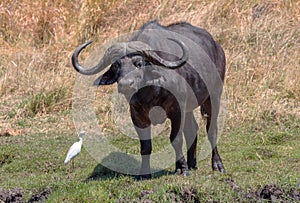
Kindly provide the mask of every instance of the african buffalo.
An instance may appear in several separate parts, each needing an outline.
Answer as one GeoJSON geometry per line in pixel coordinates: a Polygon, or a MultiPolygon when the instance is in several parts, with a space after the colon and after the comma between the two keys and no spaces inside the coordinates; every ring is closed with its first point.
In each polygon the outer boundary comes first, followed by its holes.
{"type": "Polygon", "coordinates": [[[225,72],[225,56],[222,49],[207,31],[184,22],[163,26],[156,21],[147,22],[128,42],[117,43],[108,48],[97,65],[89,68],[81,66],[78,61],[79,53],[92,42],[85,43],[77,48],[72,57],[72,63],[76,71],[85,75],[92,75],[98,73],[105,68],[110,65],[109,69],[94,82],[95,85],[109,85],[117,82],[119,92],[125,95],[129,103],[132,120],[140,140],[142,160],[140,172],[141,178],[151,178],[150,163],[150,155],[152,150],[151,135],[151,124],[163,123],[167,117],[171,122],[171,129],[170,140],[176,155],[176,173],[187,175],[189,169],[197,169],[196,152],[198,126],[193,113],[194,109],[201,106],[201,113],[207,117],[206,129],[212,150],[212,170],[226,172],[217,149],[217,122],[225,72]],[[185,137],[188,151],[186,160],[182,151],[183,133],[185,137]]]}

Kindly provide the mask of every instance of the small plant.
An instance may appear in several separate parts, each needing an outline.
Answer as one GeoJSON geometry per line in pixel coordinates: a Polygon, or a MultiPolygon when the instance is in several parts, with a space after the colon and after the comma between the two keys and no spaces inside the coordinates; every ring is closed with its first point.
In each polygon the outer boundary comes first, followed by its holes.
{"type": "Polygon", "coordinates": [[[13,152],[11,151],[2,151],[1,149],[0,154],[0,167],[5,164],[8,164],[12,162],[15,156],[13,152]]]}
{"type": "Polygon", "coordinates": [[[30,116],[34,116],[40,113],[48,113],[52,111],[57,110],[58,110],[59,112],[58,107],[63,107],[59,109],[63,109],[67,108],[71,105],[67,103],[67,106],[63,106],[64,101],[67,96],[68,92],[66,88],[55,88],[55,89],[48,91],[44,89],[42,89],[39,93],[35,94],[31,94],[27,100],[26,99],[25,106],[24,104],[26,114],[30,116]]]}

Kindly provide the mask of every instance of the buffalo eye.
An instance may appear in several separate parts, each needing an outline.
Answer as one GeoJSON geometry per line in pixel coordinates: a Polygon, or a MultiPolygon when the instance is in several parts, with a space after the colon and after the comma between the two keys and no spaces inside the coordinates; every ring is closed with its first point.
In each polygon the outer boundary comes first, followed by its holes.
{"type": "Polygon", "coordinates": [[[117,68],[118,68],[122,65],[121,64],[120,60],[116,60],[114,63],[114,67],[117,68]]]}
{"type": "Polygon", "coordinates": [[[141,68],[142,67],[144,63],[142,59],[140,58],[138,59],[137,59],[133,61],[133,65],[138,68],[141,68]]]}

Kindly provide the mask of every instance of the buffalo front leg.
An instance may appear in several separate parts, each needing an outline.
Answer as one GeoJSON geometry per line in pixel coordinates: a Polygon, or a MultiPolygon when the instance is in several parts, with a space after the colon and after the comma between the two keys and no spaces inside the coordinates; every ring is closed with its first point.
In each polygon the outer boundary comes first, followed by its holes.
{"type": "Polygon", "coordinates": [[[186,139],[187,153],[187,160],[188,168],[191,169],[197,169],[197,163],[196,156],[197,152],[196,148],[197,144],[197,139],[198,125],[195,118],[193,114],[193,112],[187,112],[185,118],[184,130],[185,141],[186,139]]]}
{"type": "Polygon", "coordinates": [[[181,121],[179,116],[179,118],[177,117],[178,118],[171,119],[171,130],[170,141],[175,151],[176,159],[175,166],[176,164],[176,173],[178,174],[182,174],[185,176],[186,176],[190,173],[188,173],[188,168],[187,163],[183,154],[182,150],[183,140],[183,136],[182,131],[180,125],[181,121]]]}
{"type": "Polygon", "coordinates": [[[208,98],[205,102],[201,107],[201,108],[205,108],[205,112],[207,113],[207,119],[206,130],[208,134],[208,138],[211,145],[212,151],[212,168],[215,172],[217,170],[224,173],[225,172],[226,172],[222,162],[222,160],[218,152],[217,145],[217,135],[218,131],[217,126],[217,121],[219,109],[219,101],[216,102],[214,106],[216,108],[212,109],[211,100],[208,98]]]}
{"type": "Polygon", "coordinates": [[[140,141],[140,152],[142,157],[142,161],[140,170],[139,175],[139,179],[150,179],[151,177],[150,160],[150,156],[152,151],[151,134],[151,128],[150,126],[148,127],[143,129],[136,127],[136,130],[138,134],[140,141]]]}

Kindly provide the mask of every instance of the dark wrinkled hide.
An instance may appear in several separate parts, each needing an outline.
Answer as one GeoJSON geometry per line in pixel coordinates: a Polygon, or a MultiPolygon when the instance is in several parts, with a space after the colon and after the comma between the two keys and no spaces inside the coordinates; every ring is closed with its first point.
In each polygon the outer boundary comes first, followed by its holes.
{"type": "Polygon", "coordinates": [[[171,31],[186,37],[200,47],[200,49],[195,49],[188,46],[190,53],[200,52],[198,59],[191,59],[194,66],[200,66],[198,67],[192,67],[190,63],[184,63],[178,68],[174,70],[168,70],[160,65],[155,63],[138,53],[131,53],[122,57],[111,65],[109,70],[101,76],[95,81],[95,85],[109,85],[117,81],[119,91],[126,96],[130,105],[131,117],[140,139],[142,161],[141,172],[142,178],[150,178],[150,156],[152,149],[150,133],[151,122],[161,123],[165,119],[153,118],[149,118],[149,113],[152,108],[156,106],[163,108],[166,113],[166,117],[171,120],[171,131],[170,140],[175,150],[176,156],[176,172],[188,175],[188,169],[197,169],[196,152],[198,126],[192,111],[196,107],[201,106],[201,114],[208,119],[206,127],[208,133],[208,137],[212,147],[212,166],[213,170],[225,171],[216,146],[217,134],[217,117],[219,109],[219,105],[220,93],[217,94],[218,100],[217,105],[212,105],[209,92],[206,83],[197,72],[197,68],[201,71],[200,62],[205,61],[205,57],[209,57],[216,68],[222,82],[224,81],[225,69],[225,56],[221,47],[216,43],[208,32],[203,29],[195,27],[187,23],[177,23],[165,27],[160,25],[155,21],[151,21],[143,26],[137,34],[132,39],[132,41],[141,41],[148,44],[155,50],[158,56],[168,61],[174,61],[179,60],[181,50],[174,48],[175,44],[159,37],[155,38],[152,34],[152,30],[171,31]],[[182,76],[192,89],[196,97],[197,102],[189,101],[189,94],[186,93],[186,85],[179,81],[179,76],[182,76]],[[184,134],[188,146],[187,161],[185,160],[182,150],[182,134],[184,134]],[[170,47],[170,51],[175,50],[177,53],[159,51],[161,47],[170,47]],[[167,89],[168,85],[172,88],[172,92],[167,89]],[[168,84],[166,87],[160,84],[168,84]]]}

